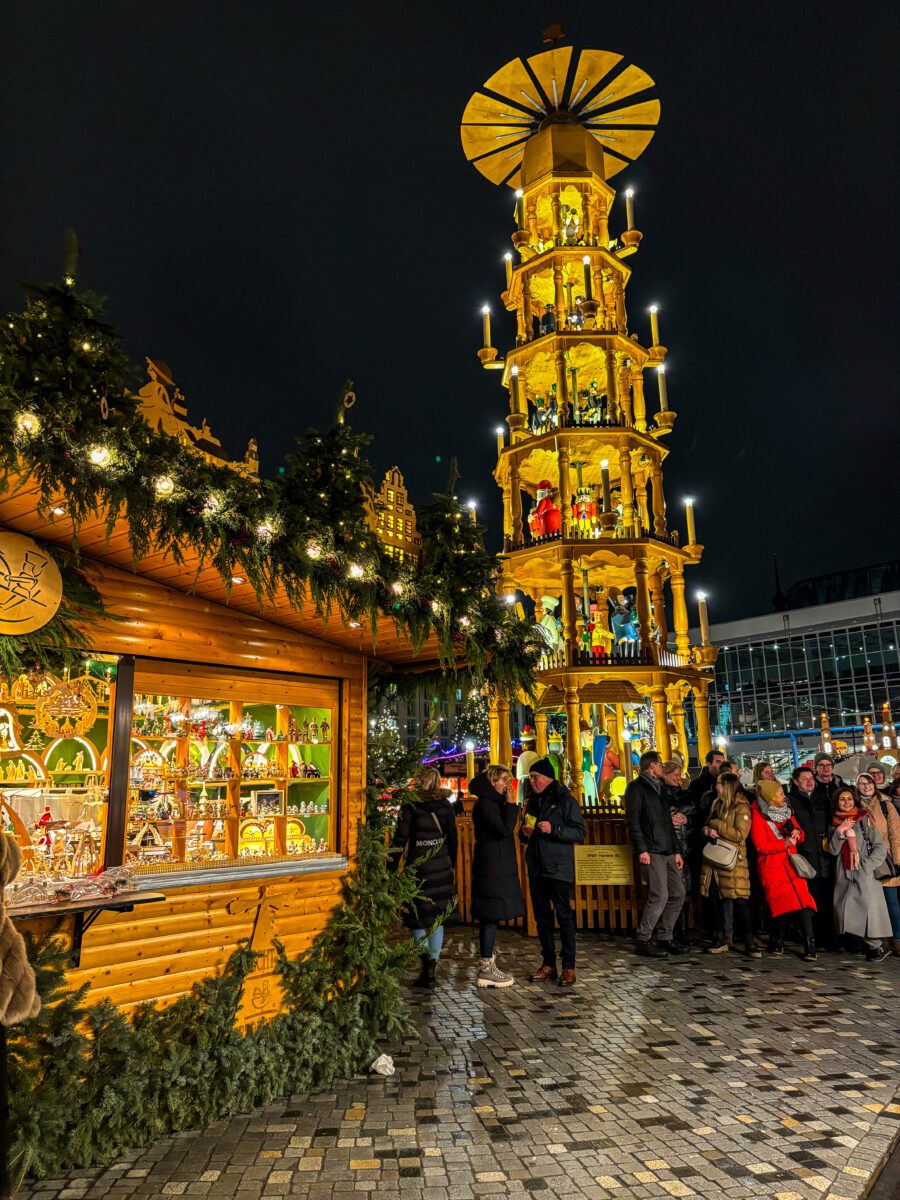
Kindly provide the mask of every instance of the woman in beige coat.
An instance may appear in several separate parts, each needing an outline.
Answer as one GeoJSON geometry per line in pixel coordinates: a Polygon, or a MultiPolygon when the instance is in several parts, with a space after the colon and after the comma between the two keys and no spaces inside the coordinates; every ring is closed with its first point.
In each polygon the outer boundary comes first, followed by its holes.
{"type": "Polygon", "coordinates": [[[733,867],[728,869],[703,861],[699,882],[701,895],[710,898],[713,917],[713,942],[708,948],[709,953],[727,952],[733,939],[735,909],[738,914],[745,955],[752,958],[761,958],[761,953],[754,945],[748,901],[750,894],[750,880],[746,843],[752,824],[750,805],[741,787],[739,777],[731,772],[720,772],[715,783],[716,797],[713,802],[703,832],[709,842],[725,842],[737,848],[737,857],[733,867]]]}
{"type": "Polygon", "coordinates": [[[880,881],[883,888],[892,930],[892,946],[894,955],[900,956],[900,814],[890,798],[879,793],[874,778],[867,773],[859,774],[856,782],[857,790],[887,848],[887,858],[879,871],[880,881]]]}

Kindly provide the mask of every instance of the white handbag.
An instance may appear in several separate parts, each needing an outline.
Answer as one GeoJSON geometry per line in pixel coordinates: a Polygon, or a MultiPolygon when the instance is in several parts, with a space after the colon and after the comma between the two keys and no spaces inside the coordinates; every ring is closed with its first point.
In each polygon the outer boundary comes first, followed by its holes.
{"type": "Polygon", "coordinates": [[[713,867],[728,871],[732,870],[738,861],[739,853],[739,846],[719,838],[710,841],[703,847],[702,854],[703,862],[713,867]]]}

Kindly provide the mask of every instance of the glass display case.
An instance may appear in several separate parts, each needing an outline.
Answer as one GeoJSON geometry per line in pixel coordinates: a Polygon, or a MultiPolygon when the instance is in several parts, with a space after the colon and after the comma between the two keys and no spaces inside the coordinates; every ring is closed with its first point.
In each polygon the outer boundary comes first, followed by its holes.
{"type": "Polygon", "coordinates": [[[335,736],[338,692],[319,685],[307,691],[293,681],[284,685],[280,702],[272,698],[279,689],[249,681],[223,689],[221,679],[193,680],[178,689],[144,690],[144,684],[163,681],[136,677],[130,752],[130,774],[126,831],[126,858],[142,874],[291,860],[335,852],[333,797],[337,795],[335,736]]]}

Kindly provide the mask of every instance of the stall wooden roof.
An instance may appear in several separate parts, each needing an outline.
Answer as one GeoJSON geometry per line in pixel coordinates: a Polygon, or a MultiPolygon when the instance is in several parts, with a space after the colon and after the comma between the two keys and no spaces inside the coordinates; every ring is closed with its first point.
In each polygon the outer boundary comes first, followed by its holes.
{"type": "MultiPolygon", "coordinates": [[[[199,570],[199,558],[187,547],[181,565],[168,554],[158,551],[134,561],[125,520],[118,520],[108,538],[105,517],[100,513],[78,530],[77,542],[85,558],[128,570],[181,591],[311,636],[333,645],[398,665],[425,670],[438,664],[438,640],[433,634],[417,653],[410,640],[389,616],[379,617],[374,640],[368,621],[356,629],[347,625],[335,610],[327,620],[316,614],[312,601],[293,606],[281,587],[277,591],[273,602],[260,605],[250,583],[232,585],[230,597],[218,571],[211,567],[199,570]]],[[[7,491],[0,496],[0,525],[67,549],[72,545],[72,522],[66,514],[46,520],[37,511],[41,488],[25,477],[12,477],[7,491]]]]}

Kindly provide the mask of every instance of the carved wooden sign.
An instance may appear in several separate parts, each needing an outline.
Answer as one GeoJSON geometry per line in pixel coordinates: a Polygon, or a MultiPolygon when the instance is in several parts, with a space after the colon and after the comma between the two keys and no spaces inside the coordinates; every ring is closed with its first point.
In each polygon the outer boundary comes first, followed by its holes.
{"type": "Polygon", "coordinates": [[[0,633],[10,635],[22,635],[34,632],[48,623],[59,609],[62,597],[62,578],[53,558],[32,539],[3,529],[0,533],[0,633]]]}

